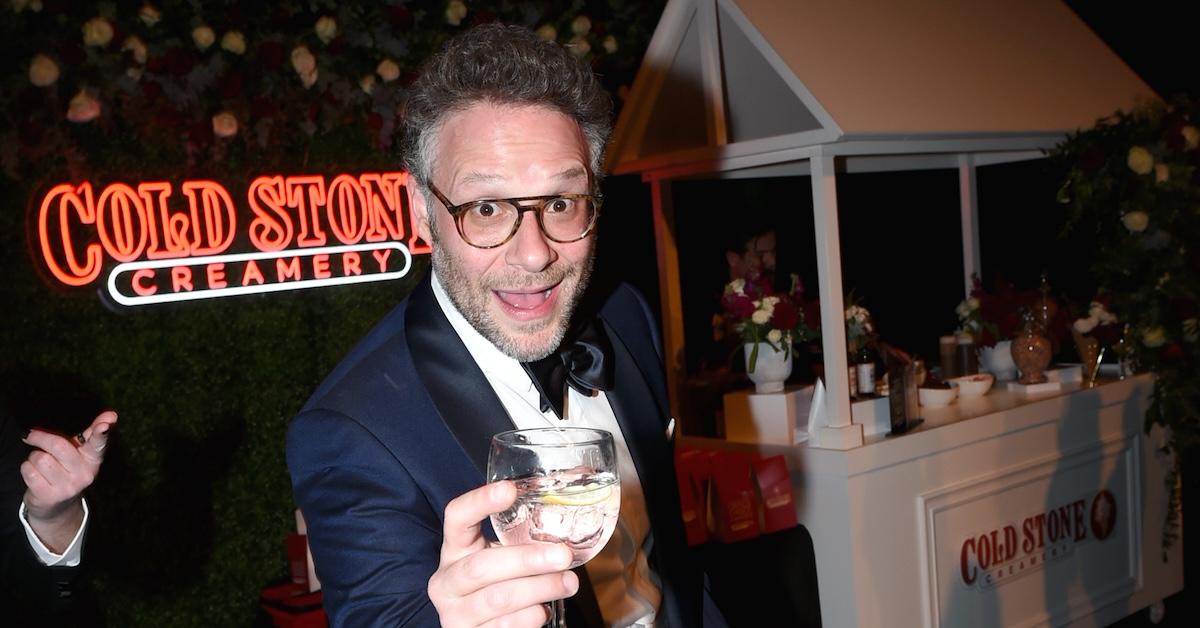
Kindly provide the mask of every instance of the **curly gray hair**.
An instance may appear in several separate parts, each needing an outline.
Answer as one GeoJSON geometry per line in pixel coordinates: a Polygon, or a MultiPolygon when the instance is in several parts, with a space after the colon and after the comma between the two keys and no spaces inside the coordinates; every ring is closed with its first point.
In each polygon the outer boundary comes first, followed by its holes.
{"type": "Polygon", "coordinates": [[[586,64],[557,43],[545,41],[527,28],[490,23],[475,27],[451,39],[441,51],[425,62],[418,78],[411,87],[402,114],[403,136],[401,146],[403,167],[423,186],[427,185],[431,172],[434,146],[442,125],[449,115],[481,102],[522,105],[540,105],[565,114],[577,121],[587,142],[594,181],[599,182],[604,148],[611,130],[612,100],[586,64]]]}

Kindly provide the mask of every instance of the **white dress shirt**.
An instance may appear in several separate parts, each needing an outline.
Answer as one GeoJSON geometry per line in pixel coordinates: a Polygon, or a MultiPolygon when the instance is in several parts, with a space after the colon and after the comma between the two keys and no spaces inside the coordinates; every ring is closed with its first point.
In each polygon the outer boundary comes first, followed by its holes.
{"type": "Polygon", "coordinates": [[[18,516],[27,536],[28,541],[41,562],[48,566],[58,566],[73,567],[79,565],[81,560],[82,538],[88,522],[88,509],[86,500],[82,500],[83,512],[83,518],[79,529],[66,549],[60,554],[56,554],[48,549],[32,529],[26,518],[26,506],[22,500],[18,512],[18,516]]]}
{"type": "Polygon", "coordinates": [[[618,471],[621,483],[621,510],[615,530],[607,545],[585,566],[606,625],[652,627],[661,601],[661,582],[648,566],[647,558],[652,542],[646,505],[639,478],[627,445],[606,395],[602,391],[594,396],[586,396],[569,387],[565,401],[564,420],[559,420],[552,410],[544,413],[540,410],[540,395],[533,382],[518,361],[504,354],[474,328],[456,308],[441,285],[436,274],[431,271],[433,292],[440,307],[489,382],[516,427],[520,429],[554,427],[583,427],[606,430],[613,434],[618,458],[618,471]]]}

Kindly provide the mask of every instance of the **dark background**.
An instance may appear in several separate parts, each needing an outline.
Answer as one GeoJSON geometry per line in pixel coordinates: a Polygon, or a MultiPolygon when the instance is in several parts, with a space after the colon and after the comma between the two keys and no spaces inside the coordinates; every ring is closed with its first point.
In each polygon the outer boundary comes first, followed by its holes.
{"type": "MultiPolygon", "coordinates": [[[[95,516],[88,561],[101,567],[96,592],[113,625],[244,625],[263,584],[284,576],[283,534],[293,528],[290,486],[284,465],[281,435],[288,420],[329,367],[412,286],[412,281],[158,307],[134,314],[105,309],[94,292],[54,290],[40,280],[28,246],[25,190],[0,179],[0,266],[7,273],[0,314],[0,389],[20,414],[73,432],[100,407],[116,406],[123,418],[100,480],[91,494],[95,516]]],[[[842,250],[845,283],[875,314],[884,338],[906,349],[932,356],[937,336],[954,327],[954,306],[962,297],[956,172],[950,171],[840,176],[842,250]],[[893,279],[898,268],[907,280],[893,279]]],[[[692,182],[678,186],[676,203],[701,220],[681,220],[678,226],[689,335],[707,333],[711,294],[726,280],[720,241],[728,217],[755,207],[778,226],[781,272],[795,271],[815,287],[811,192],[806,178],[735,182],[692,182]]],[[[1092,252],[1085,243],[1059,241],[1061,219],[1053,200],[1059,177],[1041,161],[983,168],[978,175],[984,280],[999,272],[1022,287],[1034,286],[1044,269],[1056,291],[1083,299],[1092,291],[1084,268],[1092,252]]],[[[1197,94],[1197,75],[1177,61],[1194,59],[1194,24],[1179,14],[1175,4],[1159,0],[1133,5],[1068,2],[1160,95],[1197,94]]],[[[609,178],[597,270],[637,284],[656,305],[658,292],[649,188],[635,176],[609,178]]],[[[1168,617],[1180,626],[1192,611],[1181,594],[1170,601],[1168,617]]],[[[340,155],[328,155],[314,171],[346,164],[340,155]]],[[[1194,482],[1185,470],[1185,513],[1194,482]]]]}

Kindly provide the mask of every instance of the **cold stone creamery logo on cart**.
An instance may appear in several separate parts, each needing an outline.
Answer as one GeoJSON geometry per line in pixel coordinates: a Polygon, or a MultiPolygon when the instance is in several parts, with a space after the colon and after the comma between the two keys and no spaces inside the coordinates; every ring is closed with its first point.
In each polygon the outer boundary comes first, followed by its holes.
{"type": "Polygon", "coordinates": [[[962,583],[968,587],[992,588],[1025,573],[1042,568],[1044,563],[1065,557],[1090,538],[1099,541],[1107,539],[1112,533],[1117,521],[1116,500],[1110,491],[1102,490],[1090,501],[1081,499],[1026,517],[1018,524],[1007,524],[968,538],[960,546],[960,574],[962,583]]]}
{"type": "Polygon", "coordinates": [[[98,190],[89,182],[55,185],[42,197],[36,217],[41,257],[53,278],[67,286],[84,286],[94,282],[113,261],[106,283],[109,296],[125,306],[394,279],[407,275],[414,254],[429,252],[414,230],[405,197],[406,172],[333,176],[259,176],[250,183],[244,197],[249,213],[239,213],[227,188],[210,180],[184,181],[177,190],[169,182],[111,183],[98,190]],[[235,243],[242,251],[230,252],[235,243]]]}

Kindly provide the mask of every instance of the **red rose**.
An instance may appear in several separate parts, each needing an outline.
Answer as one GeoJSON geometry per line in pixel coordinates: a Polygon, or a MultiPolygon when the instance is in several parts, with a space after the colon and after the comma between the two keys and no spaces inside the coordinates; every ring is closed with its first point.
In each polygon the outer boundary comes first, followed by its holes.
{"type": "Polygon", "coordinates": [[[414,26],[414,19],[410,10],[404,6],[393,6],[389,12],[389,19],[394,30],[401,33],[409,31],[414,26]]]}
{"type": "Polygon", "coordinates": [[[371,112],[367,117],[367,125],[372,129],[377,130],[381,129],[383,122],[383,118],[379,113],[375,112],[371,112]]]}
{"type": "Polygon", "coordinates": [[[787,330],[795,328],[799,323],[799,314],[796,308],[789,299],[782,299],[775,305],[772,316],[773,327],[782,330],[787,330]]]}
{"type": "Polygon", "coordinates": [[[480,9],[473,14],[471,22],[472,25],[478,25],[496,21],[497,17],[496,13],[493,11],[485,9],[480,9]]]}
{"type": "Polygon", "coordinates": [[[228,99],[236,99],[244,93],[243,82],[243,77],[241,73],[237,71],[231,71],[220,80],[220,92],[223,98],[228,99]]]}
{"type": "Polygon", "coordinates": [[[192,54],[188,51],[180,47],[172,47],[166,52],[165,63],[167,71],[176,76],[183,76],[191,72],[194,66],[194,59],[192,54]]]}
{"type": "Polygon", "coordinates": [[[269,118],[277,112],[278,108],[274,102],[267,98],[260,96],[254,100],[251,106],[251,117],[258,119],[269,118]]]}
{"type": "Polygon", "coordinates": [[[161,85],[157,81],[151,80],[145,80],[140,83],[141,90],[144,98],[151,103],[155,102],[162,93],[161,85]]]}
{"type": "Polygon", "coordinates": [[[1183,362],[1185,357],[1185,353],[1181,345],[1177,343],[1171,343],[1164,346],[1161,351],[1161,358],[1165,363],[1176,364],[1183,362]]]}
{"type": "Polygon", "coordinates": [[[722,303],[727,312],[738,318],[746,318],[751,316],[756,309],[751,298],[745,295],[735,294],[727,294],[722,297],[722,303]]]}
{"type": "Polygon", "coordinates": [[[818,300],[814,300],[803,303],[804,318],[808,326],[814,329],[820,329],[821,325],[820,310],[820,305],[818,300]]]}

